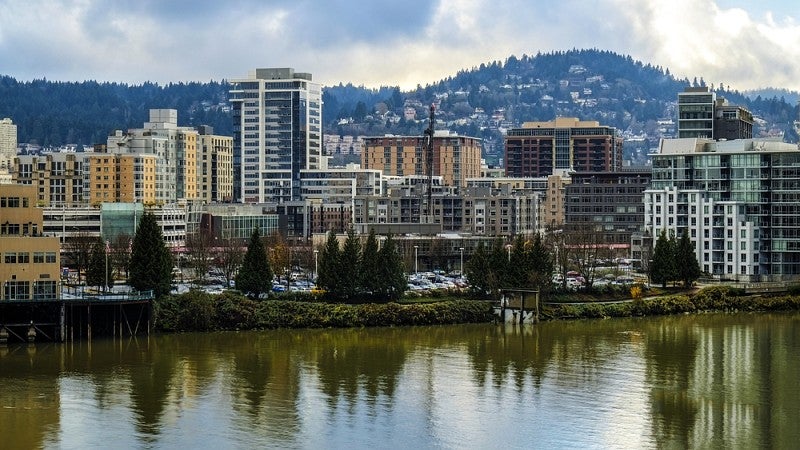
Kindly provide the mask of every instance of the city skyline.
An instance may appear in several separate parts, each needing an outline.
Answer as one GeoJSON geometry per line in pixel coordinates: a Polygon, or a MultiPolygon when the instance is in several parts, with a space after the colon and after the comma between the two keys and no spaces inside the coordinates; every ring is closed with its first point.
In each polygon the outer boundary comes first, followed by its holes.
{"type": "Polygon", "coordinates": [[[589,4],[576,0],[544,4],[517,1],[503,4],[503,9],[485,0],[354,4],[350,2],[240,2],[232,9],[229,3],[129,1],[108,3],[91,0],[44,0],[33,3],[8,0],[0,12],[0,73],[23,81],[44,78],[61,81],[97,80],[137,84],[147,81],[162,83],[240,78],[254,67],[301,67],[325,86],[348,82],[369,87],[400,86],[403,90],[431,83],[481,64],[527,54],[577,48],[596,48],[629,55],[644,62],[668,68],[675,77],[704,78],[707,83],[722,83],[739,90],[771,87],[800,91],[800,5],[786,0],[773,0],[755,3],[740,0],[660,1],[597,0],[589,4]]]}

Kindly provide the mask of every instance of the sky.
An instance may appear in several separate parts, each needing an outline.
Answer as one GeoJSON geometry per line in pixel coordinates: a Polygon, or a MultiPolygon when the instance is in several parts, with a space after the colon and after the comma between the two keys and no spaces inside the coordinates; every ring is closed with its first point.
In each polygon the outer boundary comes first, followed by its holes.
{"type": "Polygon", "coordinates": [[[800,91],[800,0],[505,0],[405,0],[401,1],[287,0],[0,0],[0,75],[8,75],[22,81],[45,78],[52,81],[96,80],[138,84],[148,81],[163,83],[247,78],[258,67],[291,67],[300,72],[311,72],[314,80],[328,86],[347,82],[368,87],[399,86],[404,90],[435,82],[484,63],[550,51],[589,48],[614,51],[669,70],[675,77],[702,78],[708,83],[743,90],[771,87],[800,91]]]}

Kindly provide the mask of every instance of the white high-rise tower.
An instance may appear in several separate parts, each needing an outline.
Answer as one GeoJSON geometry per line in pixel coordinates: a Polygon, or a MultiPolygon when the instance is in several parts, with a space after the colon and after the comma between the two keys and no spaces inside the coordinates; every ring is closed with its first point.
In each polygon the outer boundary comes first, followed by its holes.
{"type": "Polygon", "coordinates": [[[311,74],[295,72],[292,68],[257,69],[247,79],[231,80],[230,100],[233,108],[234,152],[233,158],[234,182],[234,201],[250,203],[275,202],[281,203],[300,199],[300,170],[320,168],[322,153],[322,100],[321,85],[313,82],[311,74]]]}

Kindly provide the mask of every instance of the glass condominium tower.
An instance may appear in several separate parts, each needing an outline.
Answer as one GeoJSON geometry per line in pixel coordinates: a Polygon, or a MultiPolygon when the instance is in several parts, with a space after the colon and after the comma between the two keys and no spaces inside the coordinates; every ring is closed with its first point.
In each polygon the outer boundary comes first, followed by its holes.
{"type": "Polygon", "coordinates": [[[300,170],[320,169],[322,152],[322,102],[321,85],[313,82],[311,74],[295,72],[293,68],[259,68],[249,78],[231,80],[230,101],[232,105],[233,129],[233,141],[234,201],[246,203],[284,202],[300,200],[300,170]]]}

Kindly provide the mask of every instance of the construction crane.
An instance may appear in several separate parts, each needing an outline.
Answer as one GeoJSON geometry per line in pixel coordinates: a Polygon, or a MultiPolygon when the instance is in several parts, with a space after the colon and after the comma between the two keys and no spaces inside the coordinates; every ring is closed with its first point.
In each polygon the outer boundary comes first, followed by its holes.
{"type": "Polygon", "coordinates": [[[429,111],[429,125],[425,132],[424,142],[425,164],[426,188],[425,223],[432,223],[432,187],[433,165],[433,149],[435,114],[435,107],[432,103],[429,111]]]}

